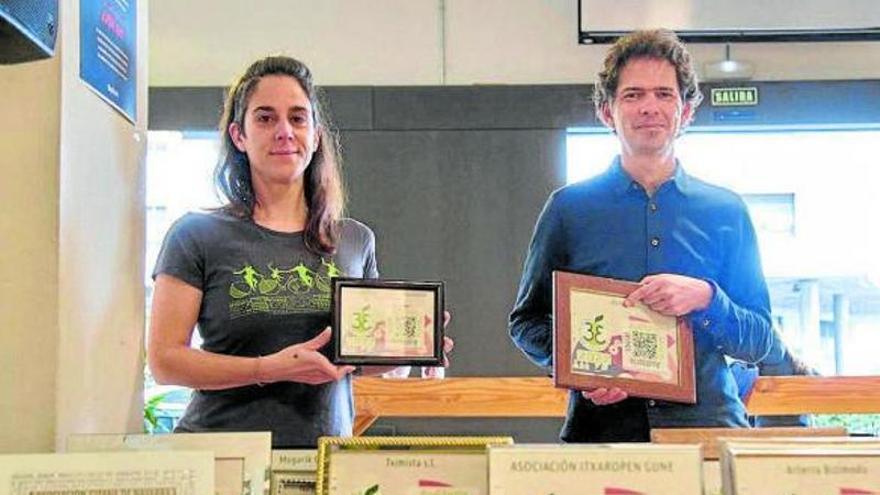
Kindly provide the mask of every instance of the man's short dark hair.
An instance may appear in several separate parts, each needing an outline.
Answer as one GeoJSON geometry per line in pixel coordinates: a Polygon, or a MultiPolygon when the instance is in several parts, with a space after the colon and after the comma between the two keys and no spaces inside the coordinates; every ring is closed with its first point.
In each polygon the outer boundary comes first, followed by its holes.
{"type": "Polygon", "coordinates": [[[603,67],[599,74],[594,88],[593,99],[597,113],[601,111],[602,105],[611,103],[616,93],[621,70],[630,60],[641,58],[666,60],[672,64],[676,71],[679,92],[684,103],[690,103],[694,111],[703,99],[699,90],[697,77],[691,56],[684,45],[672,31],[661,29],[636,31],[618,39],[610,49],[604,61],[603,67]]]}

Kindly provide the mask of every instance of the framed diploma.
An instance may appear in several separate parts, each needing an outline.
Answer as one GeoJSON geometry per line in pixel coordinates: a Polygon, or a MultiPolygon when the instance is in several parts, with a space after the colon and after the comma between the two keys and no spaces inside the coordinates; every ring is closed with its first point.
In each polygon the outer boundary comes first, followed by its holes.
{"type": "Polygon", "coordinates": [[[424,494],[488,495],[487,472],[488,466],[487,447],[491,445],[509,445],[514,441],[509,437],[323,437],[318,442],[317,495],[401,495],[424,494]]]}
{"type": "Polygon", "coordinates": [[[133,452],[0,455],[0,493],[11,495],[113,494],[139,494],[214,495],[214,455],[207,451],[165,452],[133,452]]]}
{"type": "Polygon", "coordinates": [[[333,353],[331,360],[337,364],[368,365],[401,365],[443,366],[444,312],[444,287],[442,282],[420,282],[367,279],[332,278],[331,299],[333,339],[333,353]]]}
{"type": "Polygon", "coordinates": [[[269,470],[271,458],[271,434],[267,432],[223,432],[221,433],[179,433],[163,435],[123,434],[75,434],[68,437],[67,450],[71,452],[167,451],[206,451],[212,453],[215,465],[214,494],[219,495],[263,495],[268,493],[267,474],[269,470]]]}
{"type": "Polygon", "coordinates": [[[553,277],[553,316],[554,380],[557,387],[581,390],[587,390],[602,387],[618,387],[632,396],[688,403],[696,403],[693,346],[693,335],[686,318],[677,318],[661,315],[642,305],[627,308],[623,306],[624,298],[639,286],[635,283],[554,270],[553,277]]]}

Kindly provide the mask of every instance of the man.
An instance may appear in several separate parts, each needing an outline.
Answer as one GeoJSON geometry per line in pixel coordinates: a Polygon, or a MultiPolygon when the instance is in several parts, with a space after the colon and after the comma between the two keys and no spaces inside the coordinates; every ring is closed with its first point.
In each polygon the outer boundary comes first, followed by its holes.
{"type": "Polygon", "coordinates": [[[631,398],[618,388],[572,392],[561,438],[568,442],[647,441],[650,428],[683,426],[748,426],[745,411],[724,356],[756,363],[772,352],[781,352],[771,328],[769,298],[760,263],[755,234],[744,203],[736,194],[689,176],[675,158],[674,141],[691,120],[701,98],[691,58],[683,45],[671,31],[640,31],[622,38],[609,50],[595,88],[594,101],[598,117],[614,131],[620,142],[620,152],[607,171],[597,177],[559,189],[551,195],[538,221],[528,253],[515,307],[510,316],[509,332],[515,344],[535,363],[548,369],[552,364],[552,270],[564,270],[639,282],[641,286],[627,298],[625,305],[642,303],[661,314],[688,317],[694,330],[697,404],[687,405],[631,398]]]}

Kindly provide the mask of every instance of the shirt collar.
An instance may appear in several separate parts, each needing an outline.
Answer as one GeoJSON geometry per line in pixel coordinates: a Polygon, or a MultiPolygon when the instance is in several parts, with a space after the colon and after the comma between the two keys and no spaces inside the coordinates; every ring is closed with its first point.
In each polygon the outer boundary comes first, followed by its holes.
{"type": "MultiPolygon", "coordinates": [[[[627,172],[623,169],[620,156],[618,154],[613,160],[607,172],[608,179],[610,182],[612,191],[618,195],[622,195],[634,189],[633,184],[638,185],[627,172]]],[[[688,192],[689,177],[685,172],[678,159],[676,158],[676,166],[671,181],[676,188],[684,195],[688,192]]],[[[641,190],[641,185],[637,187],[641,190]]]]}
{"type": "Polygon", "coordinates": [[[672,180],[675,187],[683,194],[687,194],[689,187],[690,177],[685,172],[679,160],[676,157],[676,167],[673,176],[672,180]]]}

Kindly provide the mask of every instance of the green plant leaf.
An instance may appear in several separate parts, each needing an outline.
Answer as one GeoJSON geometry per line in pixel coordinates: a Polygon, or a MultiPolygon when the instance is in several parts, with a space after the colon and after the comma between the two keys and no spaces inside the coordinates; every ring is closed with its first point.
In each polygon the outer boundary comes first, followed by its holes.
{"type": "Polygon", "coordinates": [[[143,413],[145,432],[152,433],[158,426],[158,419],[156,415],[157,410],[160,404],[167,396],[170,392],[164,392],[166,393],[159,394],[151,398],[145,402],[143,413]]]}

